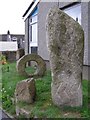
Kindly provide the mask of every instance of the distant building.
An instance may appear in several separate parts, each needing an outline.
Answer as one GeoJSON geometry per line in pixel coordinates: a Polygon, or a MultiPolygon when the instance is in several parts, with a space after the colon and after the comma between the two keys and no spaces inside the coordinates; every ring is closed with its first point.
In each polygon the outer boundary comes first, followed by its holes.
{"type": "MultiPolygon", "coordinates": [[[[11,48],[9,47],[11,43],[14,47],[16,43],[17,45],[17,49],[24,48],[25,36],[26,35],[20,34],[10,34],[10,32],[8,29],[7,34],[1,34],[0,37],[0,44],[2,44],[2,49],[4,44],[6,45],[4,48],[6,47],[11,48]]],[[[12,46],[11,45],[11,47],[12,47],[12,46]]],[[[14,49],[14,48],[13,47],[13,49],[14,49]]],[[[2,50],[3,52],[3,49],[2,50]]],[[[9,51],[9,50],[8,49],[8,51],[9,51]]]]}
{"type": "Polygon", "coordinates": [[[16,61],[17,60],[16,56],[17,58],[17,51],[19,50],[23,50],[24,52],[23,48],[24,50],[24,46],[25,38],[24,40],[25,35],[21,34],[10,34],[10,32],[8,29],[7,34],[4,34],[0,35],[0,52],[4,55],[5,55],[7,60],[11,62],[16,61]]]}
{"type": "Polygon", "coordinates": [[[33,1],[23,15],[23,16],[25,23],[25,52],[26,54],[36,52],[38,54],[46,61],[48,67],[49,63],[49,56],[47,47],[46,36],[46,31],[45,27],[46,21],[46,17],[48,12],[51,7],[56,6],[58,7],[65,12],[74,19],[78,22],[80,23],[83,28],[85,37],[84,46],[84,57],[83,66],[84,73],[85,73],[83,78],[85,79],[89,79],[88,76],[88,72],[90,68],[90,35],[90,29],[89,31],[90,25],[90,2],[77,2],[79,1],[75,2],[43,2],[43,0],[37,0],[33,1]]]}

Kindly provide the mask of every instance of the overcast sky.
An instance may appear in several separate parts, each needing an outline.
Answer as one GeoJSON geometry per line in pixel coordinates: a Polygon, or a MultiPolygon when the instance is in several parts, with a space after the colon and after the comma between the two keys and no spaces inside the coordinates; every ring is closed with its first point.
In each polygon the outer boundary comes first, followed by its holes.
{"type": "Polygon", "coordinates": [[[10,31],[10,33],[13,34],[24,34],[25,32],[25,28],[24,19],[23,21],[22,16],[26,10],[29,6],[30,4],[33,0],[0,0],[0,34],[6,34],[9,29],[10,31]]]}

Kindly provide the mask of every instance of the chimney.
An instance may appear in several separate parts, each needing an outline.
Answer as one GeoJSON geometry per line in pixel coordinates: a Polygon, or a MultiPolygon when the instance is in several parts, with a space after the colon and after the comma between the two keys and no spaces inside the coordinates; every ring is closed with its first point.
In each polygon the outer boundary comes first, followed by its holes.
{"type": "Polygon", "coordinates": [[[9,29],[7,32],[7,41],[11,41],[11,37],[9,29]]]}

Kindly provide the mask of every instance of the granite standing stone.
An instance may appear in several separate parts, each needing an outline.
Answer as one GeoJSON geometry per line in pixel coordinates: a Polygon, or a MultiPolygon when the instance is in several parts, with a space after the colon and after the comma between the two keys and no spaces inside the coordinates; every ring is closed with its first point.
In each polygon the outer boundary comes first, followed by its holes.
{"type": "Polygon", "coordinates": [[[50,55],[50,62],[52,75],[52,79],[51,90],[53,103],[58,106],[73,106],[71,107],[78,106],[82,106],[82,86],[81,82],[82,78],[82,70],[83,58],[84,40],[84,33],[81,26],[80,26],[78,22],[77,22],[73,19],[58,8],[54,7],[55,8],[51,8],[47,16],[46,23],[46,32],[48,47],[50,55]]]}

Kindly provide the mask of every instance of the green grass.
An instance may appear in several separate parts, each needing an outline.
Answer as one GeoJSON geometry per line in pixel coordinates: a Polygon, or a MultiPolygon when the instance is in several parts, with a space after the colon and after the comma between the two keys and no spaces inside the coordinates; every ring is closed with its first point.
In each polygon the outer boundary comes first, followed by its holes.
{"type": "MultiPolygon", "coordinates": [[[[44,77],[37,80],[36,81],[36,99],[34,103],[30,105],[29,105],[25,103],[19,103],[19,106],[29,111],[31,111],[31,117],[33,118],[35,116],[41,118],[53,118],[70,117],[68,118],[75,117],[90,117],[88,113],[88,82],[87,80],[83,80],[82,82],[83,86],[83,104],[82,108],[73,108],[69,107],[59,108],[55,106],[52,102],[51,95],[51,75],[50,71],[47,71],[45,76],[44,77]]],[[[14,93],[17,82],[21,81],[22,80],[26,79],[25,77],[21,76],[19,76],[16,70],[16,63],[12,63],[12,64],[3,65],[2,82],[2,97],[0,93],[0,98],[2,98],[2,107],[11,114],[14,115],[15,113],[15,105],[12,101],[11,98],[14,98],[14,93]],[[9,70],[7,69],[8,67],[9,65],[9,70]]],[[[29,67],[25,70],[28,72],[33,72],[34,70],[34,69],[29,67]]]]}
{"type": "Polygon", "coordinates": [[[16,63],[13,63],[11,64],[2,65],[2,100],[1,98],[2,102],[2,105],[3,109],[4,109],[9,112],[14,114],[15,112],[15,107],[12,103],[11,97],[12,99],[14,97],[14,93],[17,82],[21,81],[22,80],[26,78],[22,76],[19,76],[19,75],[16,70],[16,63]],[[8,68],[9,66],[9,70],[8,72],[8,68]]]}

